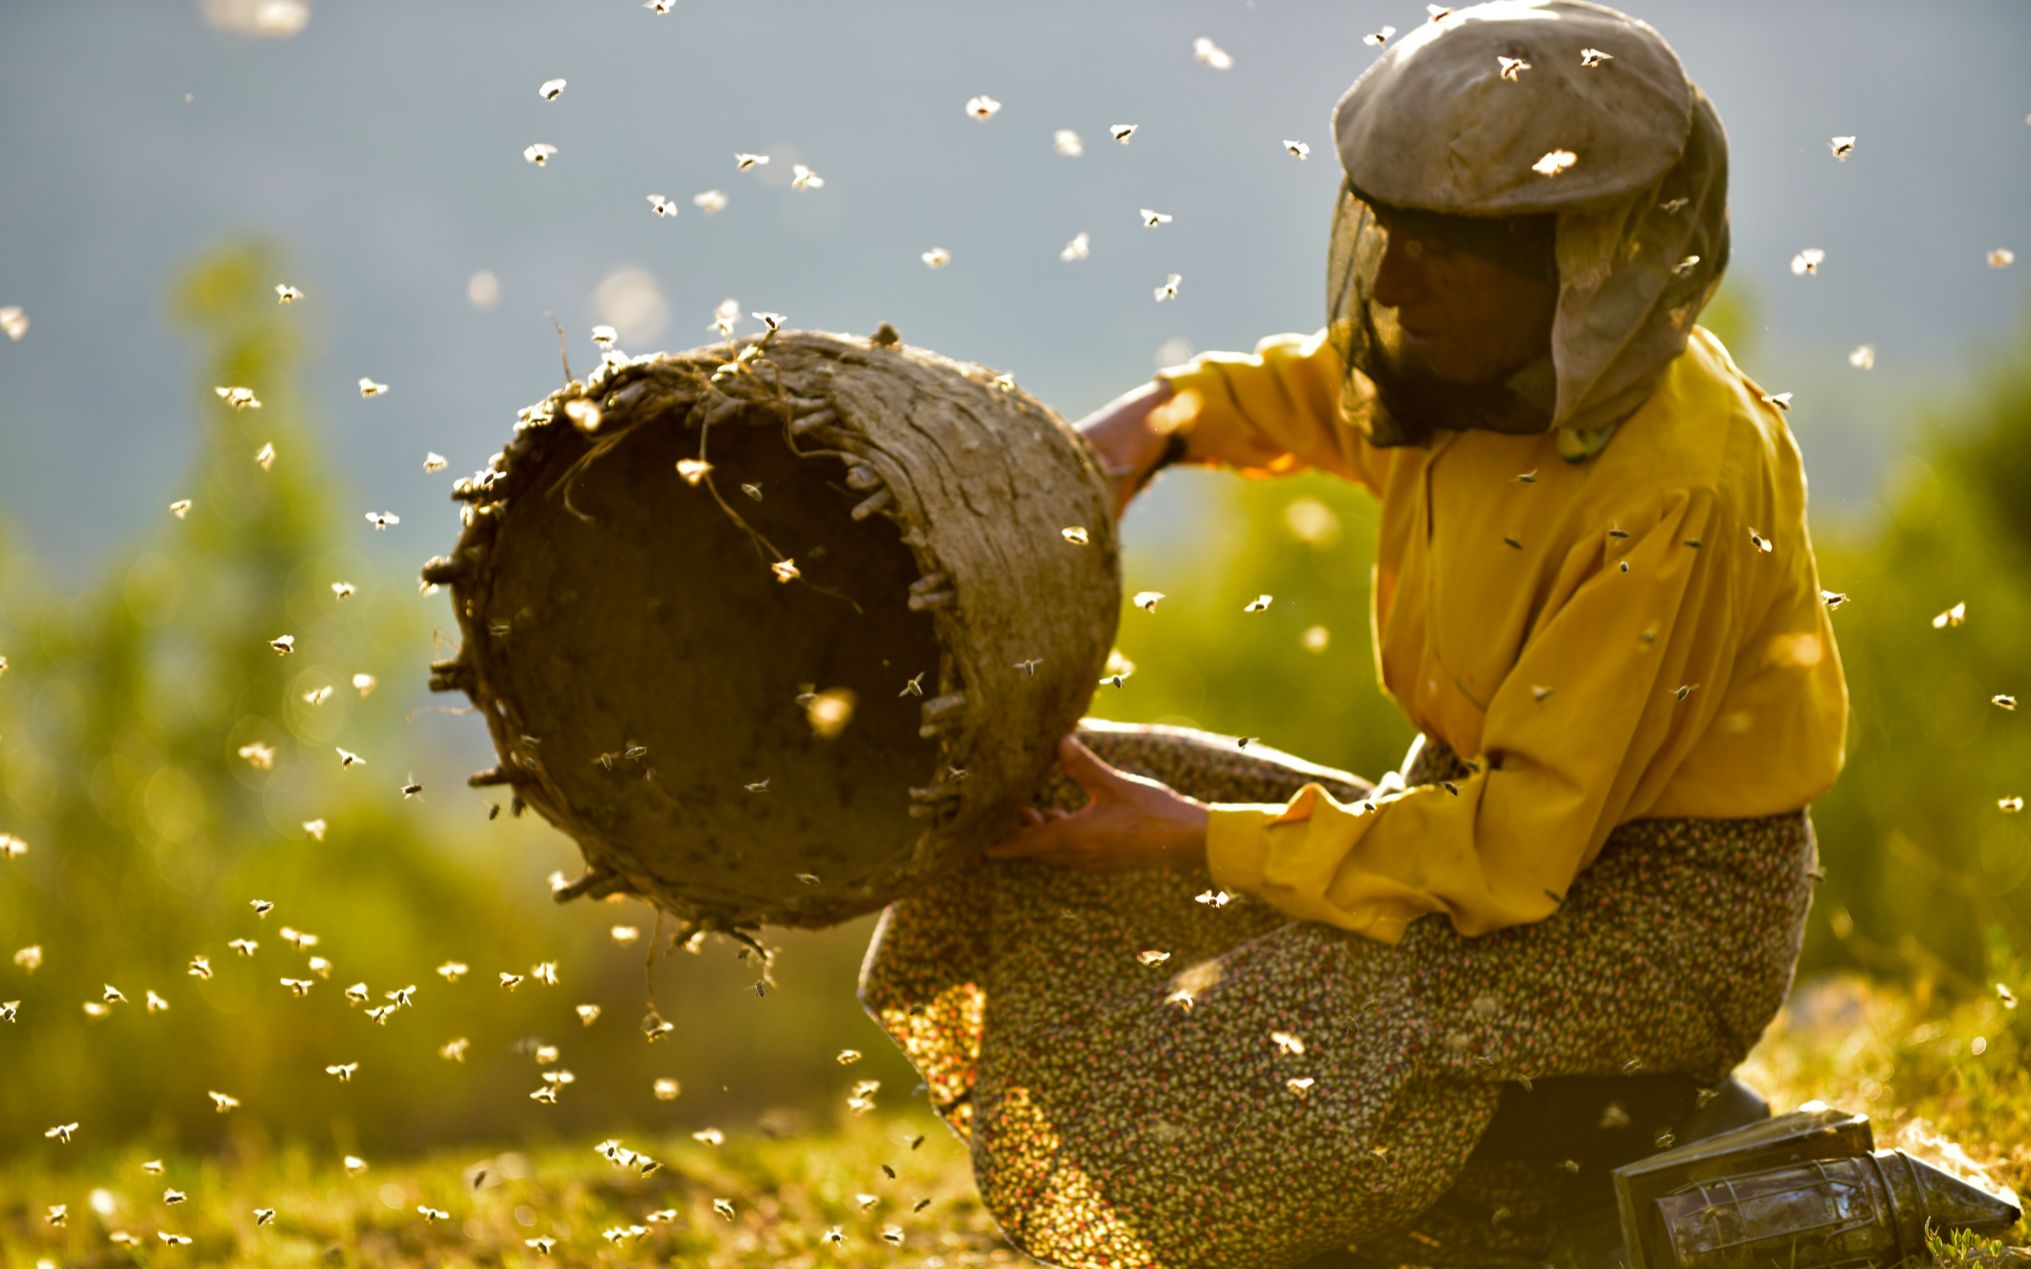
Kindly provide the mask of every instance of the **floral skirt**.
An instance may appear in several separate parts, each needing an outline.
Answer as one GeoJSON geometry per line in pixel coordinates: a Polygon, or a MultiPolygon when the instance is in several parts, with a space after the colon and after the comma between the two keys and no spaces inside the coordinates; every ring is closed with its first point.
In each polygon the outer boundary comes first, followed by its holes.
{"type": "MultiPolygon", "coordinates": [[[[1505,1082],[1564,1075],[1674,1071],[1716,1084],[1746,1056],[1789,992],[1809,904],[1816,845],[1803,810],[1760,818],[1635,820],[1618,827],[1551,919],[1467,939],[1436,915],[1414,922],[1395,947],[1287,916],[1246,895],[1216,906],[1205,869],[1093,874],[1032,861],[983,862],[885,910],[861,967],[860,1000],[922,1073],[934,1108],[969,1145],[981,1198],[1009,1239],[1033,1258],[1074,1269],[1280,1269],[1347,1248],[1379,1264],[1506,1265],[1543,1255],[1569,1174],[1554,1163],[1469,1163],[1505,1082]]],[[[1281,803],[1312,778],[1345,802],[1367,795],[1367,781],[1191,729],[1086,720],[1079,735],[1105,761],[1208,802],[1281,803]]],[[[1412,786],[1465,775],[1459,756],[1421,736],[1401,773],[1412,786]]],[[[1086,798],[1078,786],[1054,772],[1036,804],[1077,808],[1086,798]]]]}

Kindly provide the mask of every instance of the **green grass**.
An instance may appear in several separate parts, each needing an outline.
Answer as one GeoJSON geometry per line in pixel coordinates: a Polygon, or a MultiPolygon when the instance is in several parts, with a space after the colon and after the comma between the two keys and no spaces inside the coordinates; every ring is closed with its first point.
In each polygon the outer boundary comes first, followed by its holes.
{"type": "MultiPolygon", "coordinates": [[[[146,1175],[141,1150],[95,1152],[81,1139],[56,1172],[44,1167],[48,1151],[0,1165],[0,1265],[233,1264],[273,1266],[355,1264],[501,1265],[678,1263],[707,1265],[948,1266],[1024,1263],[998,1239],[973,1190],[965,1150],[927,1113],[915,1110],[846,1118],[832,1129],[792,1134],[734,1133],[718,1148],[685,1137],[621,1139],[662,1164],[648,1177],[599,1156],[592,1141],[515,1151],[457,1150],[414,1159],[374,1159],[362,1175],[346,1176],[338,1159],[241,1143],[223,1158],[166,1158],[164,1176],[146,1175]],[[548,1260],[524,1244],[540,1236],[558,1240],[548,1260]],[[51,1228],[45,1209],[67,1203],[67,1225],[51,1228]],[[610,1243],[603,1232],[632,1226],[647,1233],[610,1243]],[[162,1245],[161,1231],[190,1237],[189,1248],[162,1245]],[[190,1196],[172,1207],[161,1196],[170,1185],[190,1196]],[[273,1224],[256,1226],[256,1207],[275,1208],[273,1224]],[[715,1198],[733,1203],[731,1220],[714,1211],[715,1198]],[[448,1219],[426,1221],[418,1206],[444,1211],[448,1219]],[[900,1245],[883,1241],[884,1227],[901,1229],[900,1245]],[[116,1232],[141,1240],[134,1248],[110,1241],[116,1232]]],[[[1980,1166],[1989,1184],[2031,1189],[2031,1018],[1994,996],[1943,1000],[1923,986],[1893,989],[1845,977],[1806,984],[1743,1072],[1783,1110],[1815,1098],[1872,1115],[1880,1147],[1898,1145],[1950,1167],[1980,1166]]],[[[1986,1264],[1976,1252],[1941,1247],[1938,1264],[1986,1264]]]]}

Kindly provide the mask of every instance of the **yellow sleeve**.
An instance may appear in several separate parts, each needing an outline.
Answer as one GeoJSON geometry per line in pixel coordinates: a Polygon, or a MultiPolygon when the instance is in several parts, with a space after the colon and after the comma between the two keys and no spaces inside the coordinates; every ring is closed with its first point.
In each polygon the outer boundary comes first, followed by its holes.
{"type": "Polygon", "coordinates": [[[1577,873],[1598,854],[1655,757],[1703,730],[1735,658],[1724,566],[1743,554],[1716,550],[1712,492],[1679,490],[1649,499],[1618,520],[1632,531],[1626,542],[1591,540],[1569,552],[1560,587],[1488,706],[1475,773],[1454,785],[1421,784],[1374,803],[1341,804],[1316,783],[1308,783],[1284,806],[1231,804],[1211,807],[1207,854],[1214,882],[1227,890],[1254,894],[1296,918],[1325,922],[1392,945],[1416,916],[1441,911],[1467,937],[1540,920],[1554,913],[1577,873]]]}
{"type": "Polygon", "coordinates": [[[1260,340],[1253,354],[1211,352],[1157,373],[1176,390],[1174,417],[1187,445],[1181,462],[1227,466],[1252,479],[1286,475],[1309,467],[1327,471],[1374,490],[1377,486],[1360,431],[1343,420],[1341,409],[1343,378],[1339,359],[1323,329],[1311,335],[1281,334],[1260,340]]]}

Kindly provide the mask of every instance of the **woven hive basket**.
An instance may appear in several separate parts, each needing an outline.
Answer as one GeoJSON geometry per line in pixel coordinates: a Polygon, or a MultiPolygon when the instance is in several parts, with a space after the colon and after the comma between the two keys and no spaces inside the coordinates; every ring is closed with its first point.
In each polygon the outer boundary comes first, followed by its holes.
{"type": "Polygon", "coordinates": [[[703,929],[829,925],[877,908],[1008,832],[1050,771],[1056,739],[1076,724],[1102,674],[1119,615],[1119,560],[1108,489],[1093,451],[1059,416],[990,370],[901,345],[887,327],[872,339],[784,331],[679,354],[612,360],[523,413],[514,438],[486,470],[456,486],[466,523],[454,552],[425,565],[424,579],[449,585],[464,642],[459,656],[433,665],[433,688],[466,691],[487,721],[501,764],[472,783],[505,786],[581,846],[588,870],[559,896],[633,893],[703,929]]]}

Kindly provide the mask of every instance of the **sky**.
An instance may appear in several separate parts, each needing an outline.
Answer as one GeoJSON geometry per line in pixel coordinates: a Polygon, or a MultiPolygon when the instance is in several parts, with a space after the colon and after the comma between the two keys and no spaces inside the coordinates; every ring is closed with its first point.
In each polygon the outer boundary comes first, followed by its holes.
{"type": "MultiPolygon", "coordinates": [[[[721,299],[785,314],[791,326],[865,333],[888,320],[911,342],[1006,370],[1072,420],[1139,382],[1163,359],[1322,323],[1325,234],[1339,174],[1328,125],[1333,101],[1377,54],[1363,34],[1423,22],[1423,6],[1391,0],[1035,0],[1018,6],[897,0],[679,0],[661,16],[632,0],[279,0],[307,21],[286,37],[235,30],[270,0],[3,0],[0,15],[0,307],[21,307],[30,329],[0,344],[0,518],[51,571],[81,576],[136,542],[165,532],[211,395],[194,339],[172,327],[166,296],[177,273],[206,249],[245,235],[274,241],[311,349],[299,381],[356,534],[368,509],[405,517],[375,548],[418,562],[448,547],[456,532],[448,480],[478,467],[509,436],[516,411],[558,385],[557,319],[580,373],[597,359],[590,328],[610,321],[628,353],[698,346],[721,299]],[[1200,36],[1232,57],[1226,70],[1194,58],[1200,36]],[[483,308],[468,293],[485,271],[499,296],[483,308]],[[1079,232],[1090,234],[1089,259],[1058,258],[1079,232]],[[1057,153],[1056,130],[1076,130],[1083,155],[1057,153]],[[728,206],[709,216],[691,199],[715,188],[728,206]],[[979,94],[1003,103],[984,121],[965,108],[979,94]],[[1183,278],[1174,302],[1151,294],[1174,271],[1183,278]],[[736,152],[768,154],[768,165],[737,172],[736,152]],[[451,457],[449,473],[422,471],[427,450],[451,457]],[[523,159],[534,142],[557,147],[542,167],[523,159]],[[1108,138],[1114,123],[1140,125],[1127,146],[1108,138]],[[650,194],[672,198],[680,214],[654,216],[650,194]],[[824,183],[792,190],[796,162],[824,183]],[[1175,218],[1145,230],[1144,206],[1175,218]],[[363,376],[389,389],[363,400],[363,376]]],[[[1952,401],[1985,363],[2022,344],[2031,315],[2031,77],[2031,7],[2009,0],[1918,6],[1868,0],[1655,0],[1632,10],[1664,32],[1725,119],[1731,143],[1734,250],[1728,286],[1754,316],[1739,359],[1759,384],[1796,394],[1789,421],[1805,454],[1815,503],[1868,512],[1928,404],[1952,401]],[[1826,252],[1818,276],[1794,277],[1789,262],[1807,246],[1826,252]],[[1874,371],[1847,364],[1862,343],[1877,347],[1874,371]],[[2001,270],[1985,260],[1999,246],[2027,257],[2001,270]],[[1833,135],[1858,138],[1845,163],[1828,151],[1833,135]]],[[[1159,485],[1142,535],[1202,519],[1187,486],[1159,485]]]]}

